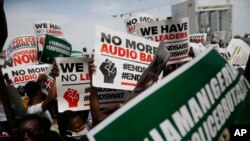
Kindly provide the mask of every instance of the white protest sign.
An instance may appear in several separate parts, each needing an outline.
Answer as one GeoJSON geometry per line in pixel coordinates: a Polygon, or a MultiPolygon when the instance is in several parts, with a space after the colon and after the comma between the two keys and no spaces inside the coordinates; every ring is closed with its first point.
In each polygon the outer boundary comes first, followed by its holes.
{"type": "Polygon", "coordinates": [[[215,49],[215,50],[219,52],[219,50],[220,46],[217,44],[210,44],[206,45],[208,49],[210,47],[211,47],[215,49]]]}
{"type": "Polygon", "coordinates": [[[230,62],[231,58],[231,56],[229,52],[228,52],[226,48],[219,48],[218,52],[219,52],[222,57],[224,57],[224,59],[230,62]]]}
{"type": "Polygon", "coordinates": [[[20,85],[25,85],[27,82],[32,81],[36,81],[40,73],[41,74],[45,73],[45,72],[49,66],[48,64],[42,64],[40,65],[29,65],[17,67],[9,67],[5,69],[2,69],[3,73],[3,74],[7,73],[9,77],[12,81],[15,87],[18,87],[20,85]]]}
{"type": "Polygon", "coordinates": [[[202,52],[206,51],[206,47],[204,46],[200,43],[199,44],[190,42],[190,49],[194,49],[193,50],[195,57],[200,56],[198,55],[202,54],[202,52]]]}
{"type": "Polygon", "coordinates": [[[127,101],[131,99],[146,89],[152,85],[153,85],[153,83],[157,81],[159,76],[162,71],[163,67],[165,66],[167,61],[169,57],[169,53],[165,46],[163,42],[161,42],[155,55],[152,62],[150,64],[147,68],[143,73],[137,83],[137,85],[132,92],[132,93],[129,94],[126,100],[127,101]]]}
{"type": "Polygon", "coordinates": [[[37,62],[37,50],[36,37],[32,35],[20,35],[20,36],[12,40],[6,52],[7,59],[10,65],[11,66],[15,67],[16,66],[25,65],[29,65],[36,64],[37,62]]]}
{"type": "Polygon", "coordinates": [[[39,21],[35,23],[34,26],[35,31],[36,35],[43,35],[47,34],[55,36],[63,36],[63,32],[61,26],[53,22],[49,21],[39,21]]]}
{"type": "Polygon", "coordinates": [[[42,51],[43,49],[43,48],[45,41],[45,36],[46,34],[59,37],[63,37],[63,31],[60,25],[57,24],[53,22],[49,21],[39,21],[35,23],[34,24],[34,29],[37,36],[38,46],[39,51],[42,51]]]}
{"type": "Polygon", "coordinates": [[[248,58],[250,54],[250,48],[248,44],[247,44],[243,41],[239,39],[232,39],[229,44],[227,48],[227,50],[230,54],[231,58],[231,64],[238,66],[245,65],[246,65],[246,64],[248,60],[248,58]]]}
{"type": "Polygon", "coordinates": [[[71,110],[75,111],[86,110],[88,109],[88,107],[84,105],[85,98],[86,96],[84,92],[85,88],[89,87],[90,85],[90,78],[88,70],[88,60],[80,57],[69,57],[71,58],[65,57],[56,57],[56,62],[59,68],[59,75],[56,79],[57,92],[58,106],[58,112],[62,112],[66,110],[71,110]]]}
{"type": "Polygon", "coordinates": [[[194,34],[190,35],[190,42],[197,43],[207,42],[206,41],[207,37],[207,34],[205,33],[201,33],[203,34],[194,34]]]}
{"type": "Polygon", "coordinates": [[[52,65],[51,63],[47,69],[44,74],[47,76],[47,79],[42,82],[41,84],[42,92],[47,95],[49,94],[49,90],[50,90],[52,85],[54,81],[54,77],[53,79],[50,74],[53,67],[53,63],[52,65]]]}
{"type": "Polygon", "coordinates": [[[155,17],[149,14],[144,13],[140,13],[138,14],[134,14],[132,15],[128,18],[124,20],[125,26],[128,33],[131,34],[136,35],[136,23],[146,23],[151,22],[155,19],[156,19],[155,17]]]}
{"type": "MultiPolygon", "coordinates": [[[[119,90],[113,89],[101,88],[97,88],[97,92],[99,101],[100,107],[103,108],[111,106],[114,106],[115,104],[124,103],[125,100],[129,91],[119,90]]],[[[90,97],[89,99],[90,93],[90,87],[86,87],[84,91],[86,96],[84,98],[84,106],[87,106],[89,109],[90,101],[89,103],[90,97]]]]}
{"type": "Polygon", "coordinates": [[[214,34],[214,39],[212,40],[219,42],[220,40],[224,41],[225,40],[226,32],[227,31],[216,31],[214,34]]]}
{"type": "Polygon", "coordinates": [[[168,64],[180,63],[181,62],[189,61],[191,59],[188,57],[189,45],[189,20],[188,18],[184,18],[182,19],[165,20],[161,21],[155,21],[148,23],[142,23],[136,24],[137,30],[137,35],[145,38],[151,40],[159,42],[160,41],[164,41],[168,50],[170,53],[170,57],[168,61],[168,64]]]}
{"type": "Polygon", "coordinates": [[[142,73],[146,69],[153,59],[153,55],[154,55],[158,47],[159,43],[151,41],[138,37],[124,33],[118,32],[99,26],[96,27],[95,50],[95,63],[97,67],[96,72],[93,76],[93,85],[96,87],[109,88],[114,89],[133,90],[142,73]]]}
{"type": "MultiPolygon", "coordinates": [[[[58,103],[58,111],[61,112],[68,110],[78,111],[83,110],[89,110],[89,106],[90,104],[89,100],[90,92],[90,78],[88,70],[88,63],[89,59],[88,58],[78,57],[57,57],[56,59],[59,69],[60,72],[59,77],[56,78],[57,91],[58,103]]],[[[117,103],[121,103],[124,102],[127,91],[109,89],[105,89],[99,88],[97,89],[99,100],[100,106],[103,108],[117,103]]]]}

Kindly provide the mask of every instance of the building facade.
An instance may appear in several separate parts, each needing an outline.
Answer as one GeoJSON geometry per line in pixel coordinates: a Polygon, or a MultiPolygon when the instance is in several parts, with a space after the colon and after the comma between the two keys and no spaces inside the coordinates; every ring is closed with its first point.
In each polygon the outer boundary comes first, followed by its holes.
{"type": "Polygon", "coordinates": [[[232,37],[232,5],[230,5],[228,0],[216,0],[220,2],[221,3],[207,3],[202,5],[200,1],[203,1],[201,0],[188,0],[183,2],[172,5],[171,10],[172,8],[172,17],[174,18],[178,18],[189,17],[190,25],[190,34],[201,33],[207,33],[209,41],[213,36],[217,41],[220,40],[224,40],[222,41],[228,42],[232,37]]]}

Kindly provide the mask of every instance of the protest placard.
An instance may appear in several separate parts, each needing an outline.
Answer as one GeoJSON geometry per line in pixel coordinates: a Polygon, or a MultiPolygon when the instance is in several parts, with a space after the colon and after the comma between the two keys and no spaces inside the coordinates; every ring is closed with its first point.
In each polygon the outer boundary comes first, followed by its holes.
{"type": "Polygon", "coordinates": [[[196,57],[201,54],[202,54],[202,52],[206,51],[206,47],[204,46],[200,43],[199,44],[197,43],[192,43],[191,41],[190,45],[190,49],[192,49],[194,53],[195,57],[196,57]]]}
{"type": "Polygon", "coordinates": [[[23,65],[29,65],[36,64],[38,59],[37,58],[37,50],[36,37],[32,35],[20,35],[20,36],[12,40],[9,46],[6,51],[6,56],[9,66],[13,67],[23,65]]]}
{"type": "Polygon", "coordinates": [[[47,35],[45,37],[45,43],[43,51],[41,57],[41,62],[50,63],[52,63],[54,58],[57,57],[69,57],[71,53],[72,47],[71,49],[71,44],[64,40],[53,36],[47,35]]]}
{"type": "MultiPolygon", "coordinates": [[[[57,93],[58,103],[58,111],[61,112],[68,110],[78,111],[83,110],[89,110],[89,106],[90,104],[89,100],[90,92],[90,78],[88,70],[88,63],[89,59],[88,58],[78,57],[57,57],[56,59],[59,69],[60,72],[59,77],[56,78],[57,93]]],[[[127,91],[117,90],[106,89],[98,88],[97,90],[99,99],[99,101],[101,108],[109,106],[113,104],[120,103],[124,102],[127,91]]]]}
{"type": "Polygon", "coordinates": [[[188,57],[189,43],[189,20],[188,18],[184,18],[182,19],[165,20],[159,21],[155,21],[148,23],[140,23],[136,24],[137,31],[137,35],[145,38],[151,40],[159,42],[160,41],[164,41],[168,50],[170,53],[170,57],[168,61],[168,64],[170,64],[188,61],[191,59],[188,57]]]}
{"type": "Polygon", "coordinates": [[[205,33],[200,34],[202,33],[198,34],[194,34],[190,35],[190,42],[197,43],[201,43],[206,42],[207,36],[207,34],[205,33]]]}
{"type": "Polygon", "coordinates": [[[151,22],[156,19],[155,17],[149,14],[144,13],[140,13],[138,14],[134,14],[132,15],[128,18],[124,20],[125,25],[126,29],[129,34],[136,35],[136,23],[146,23],[151,22]]]}
{"type": "Polygon", "coordinates": [[[246,64],[248,60],[248,58],[250,54],[250,46],[240,39],[232,39],[229,43],[228,48],[227,46],[227,50],[230,54],[231,58],[230,62],[232,62],[230,63],[236,66],[246,65],[246,64]]]}
{"type": "Polygon", "coordinates": [[[164,42],[161,42],[155,55],[152,62],[150,64],[147,68],[143,73],[138,81],[136,86],[130,94],[129,92],[128,98],[127,96],[126,101],[128,101],[130,100],[146,89],[152,85],[157,81],[159,76],[162,71],[162,70],[166,64],[169,57],[169,53],[165,46],[164,42]]]}
{"type": "Polygon", "coordinates": [[[3,74],[7,73],[9,77],[12,81],[15,87],[18,87],[20,85],[25,85],[27,82],[37,80],[37,79],[39,75],[45,73],[45,72],[49,66],[48,64],[42,64],[40,65],[30,65],[15,67],[7,67],[6,69],[2,69],[3,73],[3,74]]]}
{"type": "Polygon", "coordinates": [[[80,57],[56,57],[56,62],[59,68],[59,75],[56,79],[57,94],[58,104],[58,112],[62,112],[66,110],[70,110],[77,111],[90,109],[86,106],[84,104],[86,98],[84,97],[87,97],[84,92],[85,88],[90,87],[90,78],[88,70],[88,60],[80,57]]]}
{"type": "Polygon", "coordinates": [[[34,29],[37,36],[38,49],[40,53],[43,49],[45,41],[45,36],[46,34],[58,37],[59,39],[59,37],[63,37],[63,31],[60,25],[57,24],[53,22],[49,21],[36,21],[38,22],[34,23],[34,29]]]}
{"type": "Polygon", "coordinates": [[[89,132],[87,135],[90,141],[125,141],[132,140],[157,141],[170,140],[199,141],[218,140],[224,130],[228,130],[232,124],[249,124],[250,119],[249,117],[250,83],[242,76],[215,51],[214,49],[210,48],[203,54],[197,57],[171,74],[155,85],[146,90],[141,94],[133,99],[115,112],[89,132]],[[125,127],[123,126],[128,120],[129,122],[125,127]]]}
{"type": "Polygon", "coordinates": [[[154,55],[158,47],[159,43],[151,41],[138,37],[124,33],[118,32],[99,26],[96,27],[95,50],[95,63],[97,67],[96,72],[93,76],[93,86],[98,87],[116,89],[129,90],[133,90],[142,73],[146,69],[153,59],[153,55],[154,55]]]}
{"type": "Polygon", "coordinates": [[[219,42],[220,40],[224,41],[225,40],[226,32],[227,31],[215,31],[213,41],[219,42]]]}
{"type": "Polygon", "coordinates": [[[53,67],[53,63],[52,65],[51,63],[44,73],[47,77],[46,79],[42,80],[42,82],[40,82],[42,92],[47,95],[49,94],[49,90],[51,89],[53,82],[54,84],[54,79],[51,75],[52,71],[51,73],[53,67]]]}

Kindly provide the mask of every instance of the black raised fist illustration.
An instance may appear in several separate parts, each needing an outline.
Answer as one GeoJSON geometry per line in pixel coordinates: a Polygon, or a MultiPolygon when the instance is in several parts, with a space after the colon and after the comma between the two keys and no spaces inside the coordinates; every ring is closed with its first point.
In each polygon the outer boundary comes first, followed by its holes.
{"type": "Polygon", "coordinates": [[[102,73],[104,76],[104,83],[113,83],[113,81],[115,77],[117,72],[117,68],[116,68],[114,63],[113,63],[107,59],[106,58],[105,62],[104,62],[101,64],[100,69],[102,73]]]}

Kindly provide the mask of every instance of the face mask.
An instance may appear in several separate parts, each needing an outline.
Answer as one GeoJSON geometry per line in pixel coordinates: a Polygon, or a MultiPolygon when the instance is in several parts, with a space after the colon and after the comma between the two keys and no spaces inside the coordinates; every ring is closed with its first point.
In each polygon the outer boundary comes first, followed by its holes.
{"type": "Polygon", "coordinates": [[[71,133],[71,135],[67,135],[65,136],[69,137],[73,138],[77,140],[81,139],[81,137],[82,137],[88,133],[88,130],[86,126],[83,130],[77,133],[70,130],[66,130],[71,133]]]}

